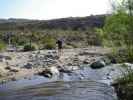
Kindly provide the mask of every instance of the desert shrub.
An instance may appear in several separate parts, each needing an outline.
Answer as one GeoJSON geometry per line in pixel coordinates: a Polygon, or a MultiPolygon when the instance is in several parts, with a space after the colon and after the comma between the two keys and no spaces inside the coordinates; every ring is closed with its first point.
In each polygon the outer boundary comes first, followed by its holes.
{"type": "Polygon", "coordinates": [[[56,40],[51,36],[45,36],[42,41],[43,47],[43,49],[54,49],[56,46],[56,40]]]}
{"type": "Polygon", "coordinates": [[[34,51],[36,49],[34,45],[33,45],[28,44],[24,46],[23,51],[26,51],[24,52],[29,51],[34,51]]]}

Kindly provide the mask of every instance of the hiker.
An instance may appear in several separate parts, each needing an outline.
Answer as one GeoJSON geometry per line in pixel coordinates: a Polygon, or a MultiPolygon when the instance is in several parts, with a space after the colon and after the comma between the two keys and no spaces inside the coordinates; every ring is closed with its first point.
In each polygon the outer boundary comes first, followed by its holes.
{"type": "Polygon", "coordinates": [[[56,43],[58,47],[58,56],[61,57],[63,52],[62,50],[63,46],[62,48],[63,42],[61,39],[58,39],[56,43]]]}

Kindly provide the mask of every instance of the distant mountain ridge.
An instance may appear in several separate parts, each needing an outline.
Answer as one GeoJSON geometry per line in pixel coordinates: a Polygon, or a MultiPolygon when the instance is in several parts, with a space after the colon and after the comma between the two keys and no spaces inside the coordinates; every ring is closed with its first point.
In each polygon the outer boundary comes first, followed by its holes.
{"type": "Polygon", "coordinates": [[[90,28],[99,27],[103,27],[104,23],[105,17],[109,15],[94,15],[96,16],[91,15],[93,16],[81,17],[75,17],[63,18],[59,19],[47,20],[37,20],[21,19],[16,19],[12,18],[8,19],[0,19],[0,28],[1,32],[3,29],[3,31],[10,30],[25,30],[23,29],[32,30],[36,30],[53,29],[65,29],[63,30],[69,29],[76,30],[81,29],[83,30],[89,27],[90,28]]]}

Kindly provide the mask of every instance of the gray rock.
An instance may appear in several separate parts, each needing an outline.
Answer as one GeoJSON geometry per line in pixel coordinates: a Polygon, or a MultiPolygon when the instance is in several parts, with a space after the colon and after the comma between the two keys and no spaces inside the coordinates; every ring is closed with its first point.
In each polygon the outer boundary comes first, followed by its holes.
{"type": "Polygon", "coordinates": [[[7,70],[10,70],[12,68],[8,66],[4,68],[7,70]]]}
{"type": "Polygon", "coordinates": [[[57,55],[53,54],[47,54],[46,56],[45,54],[45,59],[49,58],[52,59],[59,59],[59,57],[57,55]]]}
{"type": "Polygon", "coordinates": [[[38,75],[50,78],[52,78],[52,74],[53,75],[50,70],[43,70],[43,71],[38,73],[38,75]]]}
{"type": "Polygon", "coordinates": [[[10,79],[13,81],[15,81],[18,80],[14,77],[10,79]]]}
{"type": "Polygon", "coordinates": [[[68,66],[68,69],[74,71],[74,70],[78,70],[79,69],[78,66],[68,66]]]}
{"type": "Polygon", "coordinates": [[[0,58],[0,62],[4,62],[5,63],[6,62],[5,58],[0,58]]]}
{"type": "Polygon", "coordinates": [[[85,59],[83,62],[83,64],[90,64],[90,60],[89,59],[85,59]]]}
{"type": "Polygon", "coordinates": [[[51,78],[55,75],[58,75],[59,77],[59,72],[57,68],[55,67],[49,67],[51,68],[47,68],[41,72],[38,73],[38,75],[44,76],[50,78],[51,78]]]}
{"type": "Polygon", "coordinates": [[[1,62],[5,62],[7,60],[11,60],[13,59],[9,56],[0,55],[0,60],[1,62]]]}
{"type": "Polygon", "coordinates": [[[24,65],[24,68],[30,69],[33,68],[33,64],[31,63],[26,63],[28,64],[24,65]]]}
{"type": "Polygon", "coordinates": [[[66,66],[61,68],[60,67],[60,72],[69,73],[73,73],[71,72],[79,69],[79,67],[77,66],[66,66]]]}
{"type": "Polygon", "coordinates": [[[9,71],[14,72],[19,72],[19,70],[18,69],[14,69],[14,68],[9,71]]]}
{"type": "Polygon", "coordinates": [[[105,67],[106,64],[105,63],[103,60],[99,60],[99,61],[94,62],[89,66],[93,69],[98,69],[104,67],[105,67]]]}
{"type": "Polygon", "coordinates": [[[100,59],[104,61],[106,65],[108,65],[112,63],[110,59],[108,57],[104,57],[100,59]]]}
{"type": "Polygon", "coordinates": [[[59,71],[63,73],[72,73],[72,71],[67,69],[61,68],[59,71]]]}
{"type": "Polygon", "coordinates": [[[7,60],[11,60],[13,59],[9,56],[5,56],[3,57],[7,60]]]}
{"type": "Polygon", "coordinates": [[[19,68],[17,68],[8,66],[6,67],[5,68],[5,69],[10,71],[11,72],[19,72],[19,68]]]}

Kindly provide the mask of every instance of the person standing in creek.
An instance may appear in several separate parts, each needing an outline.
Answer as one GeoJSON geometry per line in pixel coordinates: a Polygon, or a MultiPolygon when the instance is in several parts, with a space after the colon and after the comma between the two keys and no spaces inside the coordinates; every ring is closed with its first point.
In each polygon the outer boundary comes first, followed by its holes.
{"type": "Polygon", "coordinates": [[[58,47],[58,54],[59,58],[62,56],[63,52],[62,48],[63,50],[63,41],[60,39],[59,38],[56,42],[56,43],[58,47]]]}

